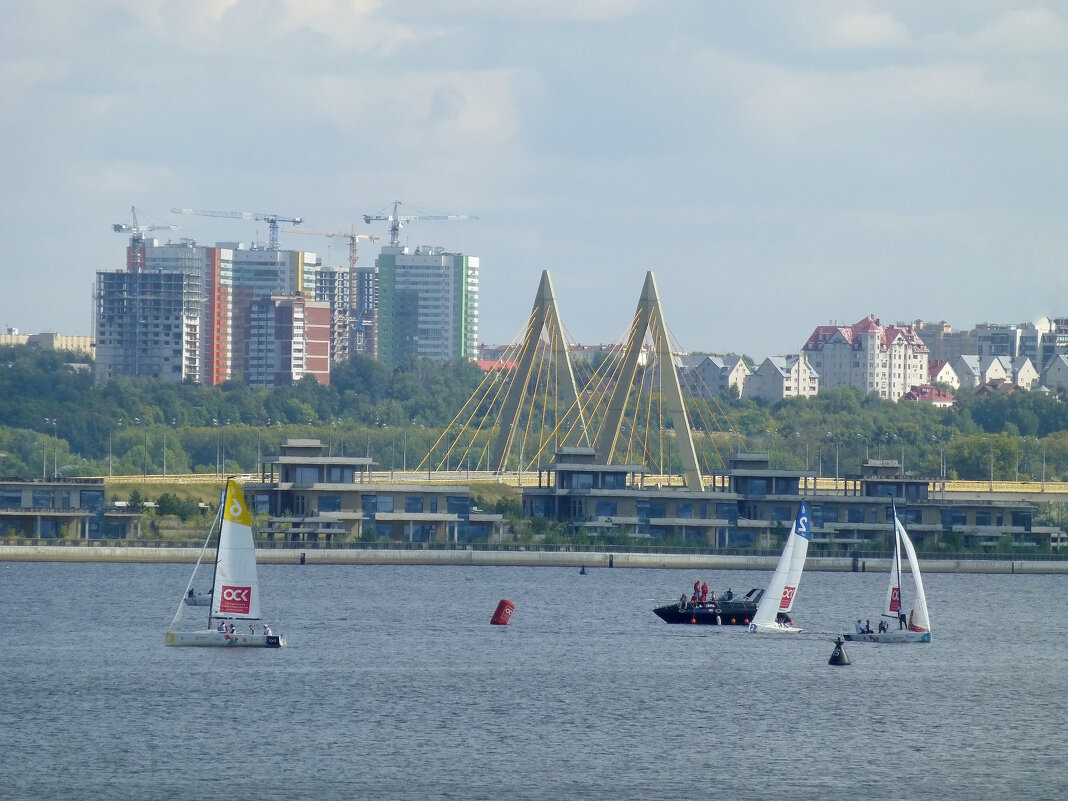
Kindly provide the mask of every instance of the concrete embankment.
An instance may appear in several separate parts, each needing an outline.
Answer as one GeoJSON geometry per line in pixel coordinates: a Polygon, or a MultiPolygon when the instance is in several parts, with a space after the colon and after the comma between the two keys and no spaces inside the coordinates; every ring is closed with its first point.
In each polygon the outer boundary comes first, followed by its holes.
{"type": "MultiPolygon", "coordinates": [[[[312,549],[304,550],[267,548],[256,550],[259,564],[353,565],[420,565],[519,566],[610,568],[646,568],[737,570],[773,570],[779,557],[772,555],[667,554],[518,550],[449,549],[312,549]]],[[[155,563],[195,563],[200,552],[200,548],[140,547],[96,545],[0,545],[0,561],[155,563]]],[[[1068,561],[1050,560],[997,560],[957,558],[953,559],[920,559],[924,573],[1068,574],[1068,561]]],[[[890,560],[809,556],[805,570],[831,572],[888,572],[890,560]]]]}

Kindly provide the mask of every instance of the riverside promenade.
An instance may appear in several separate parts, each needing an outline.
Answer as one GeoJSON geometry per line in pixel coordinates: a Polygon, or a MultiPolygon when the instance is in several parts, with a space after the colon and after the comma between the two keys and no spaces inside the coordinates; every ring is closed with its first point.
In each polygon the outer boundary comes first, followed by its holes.
{"type": "MultiPolygon", "coordinates": [[[[279,548],[257,548],[257,563],[262,564],[323,565],[372,565],[513,566],[587,568],[758,570],[772,571],[778,560],[778,554],[665,553],[602,550],[584,551],[571,548],[492,548],[459,545],[453,547],[279,548]]],[[[83,541],[79,544],[0,544],[0,562],[104,562],[127,563],[195,563],[202,550],[198,547],[130,546],[83,541]]],[[[968,555],[928,558],[921,554],[920,559],[924,573],[1068,574],[1068,559],[1051,558],[968,555]]],[[[805,570],[832,572],[888,572],[891,559],[882,557],[824,556],[809,554],[805,570]]]]}

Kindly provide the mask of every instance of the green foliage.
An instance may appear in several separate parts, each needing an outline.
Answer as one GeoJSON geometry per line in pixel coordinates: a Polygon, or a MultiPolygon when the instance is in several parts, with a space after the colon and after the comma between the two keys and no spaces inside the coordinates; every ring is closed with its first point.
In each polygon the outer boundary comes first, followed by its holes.
{"type": "MultiPolygon", "coordinates": [[[[23,346],[0,348],[0,475],[23,477],[200,473],[213,475],[251,472],[288,437],[318,437],[335,453],[369,455],[383,470],[419,466],[440,433],[475,392],[484,376],[477,366],[466,361],[442,365],[422,359],[390,369],[366,357],[354,357],[332,368],[331,385],[324,388],[311,377],[279,389],[252,388],[234,380],[217,386],[122,378],[95,386],[91,373],[70,366],[88,359],[77,354],[36,351],[23,346]]],[[[938,409],[925,404],[886,401],[845,387],[822,391],[819,396],[760,403],[737,397],[687,400],[699,462],[706,473],[723,469],[729,452],[741,449],[769,453],[773,468],[807,469],[822,476],[857,476],[866,458],[903,459],[907,474],[926,477],[946,477],[977,480],[1053,480],[1068,478],[1068,404],[1039,391],[980,397],[961,392],[956,409],[938,409]]],[[[636,451],[631,459],[681,473],[681,449],[671,429],[664,436],[667,452],[636,451]]],[[[484,509],[519,517],[518,500],[479,502],[484,509]]],[[[451,467],[477,469],[475,464],[453,453],[451,467]]],[[[480,433],[479,450],[491,435],[488,425],[480,433]]],[[[438,444],[434,456],[445,465],[445,448],[438,444]]]]}

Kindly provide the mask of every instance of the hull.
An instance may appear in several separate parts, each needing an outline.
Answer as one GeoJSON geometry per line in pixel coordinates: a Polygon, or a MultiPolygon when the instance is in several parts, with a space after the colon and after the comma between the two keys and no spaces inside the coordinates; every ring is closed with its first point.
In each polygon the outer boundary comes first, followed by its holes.
{"type": "Polygon", "coordinates": [[[676,602],[668,603],[657,607],[652,611],[664,622],[673,624],[728,625],[747,626],[754,617],[758,602],[763,594],[763,590],[754,588],[743,596],[726,601],[721,598],[716,601],[696,604],[676,602]]]}
{"type": "Polygon", "coordinates": [[[167,632],[165,636],[165,645],[170,646],[207,647],[244,647],[277,648],[286,646],[286,641],[282,635],[242,634],[229,635],[213,630],[186,632],[167,632]]]}
{"type": "Polygon", "coordinates": [[[729,602],[724,604],[702,604],[681,606],[676,603],[667,604],[653,609],[654,613],[663,621],[674,624],[723,625],[748,625],[756,611],[756,603],[729,602]]]}
{"type": "Polygon", "coordinates": [[[185,596],[184,603],[191,606],[209,606],[211,603],[211,595],[209,594],[191,596],[185,596]]]}
{"type": "Polygon", "coordinates": [[[931,635],[930,631],[915,631],[899,629],[881,633],[843,634],[842,638],[847,641],[852,642],[897,643],[931,643],[931,635]]]}
{"type": "Polygon", "coordinates": [[[799,627],[774,622],[769,624],[750,623],[748,630],[751,633],[775,635],[787,635],[798,634],[803,630],[799,627]]]}

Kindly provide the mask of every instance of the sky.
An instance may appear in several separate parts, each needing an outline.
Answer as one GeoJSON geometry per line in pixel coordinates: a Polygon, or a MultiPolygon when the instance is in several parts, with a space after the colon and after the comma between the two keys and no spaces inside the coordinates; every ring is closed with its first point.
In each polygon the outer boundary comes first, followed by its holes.
{"type": "MultiPolygon", "coordinates": [[[[303,217],[305,230],[388,235],[386,223],[363,223],[363,214],[390,214],[395,200],[404,215],[473,215],[479,219],[411,222],[400,231],[404,245],[432,245],[480,257],[480,341],[504,345],[521,337],[544,269],[550,272],[564,325],[573,344],[615,343],[626,337],[647,272],[653,271],[670,333],[683,350],[763,356],[796,353],[818,324],[851,324],[871,314],[885,322],[945,321],[955,328],[1068,315],[1068,5],[1025,2],[810,0],[803,2],[688,0],[395,0],[7,0],[0,38],[0,233],[6,249],[0,323],[24,331],[91,335],[94,273],[123,267],[127,237],[111,230],[137,207],[141,224],[178,225],[153,236],[214,241],[267,241],[263,222],[171,214],[172,207],[303,217]]],[[[282,233],[281,247],[319,252],[331,264],[344,262],[346,242],[338,239],[282,233]]],[[[379,245],[363,242],[361,264],[373,259],[379,245]]]]}

